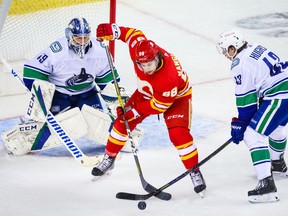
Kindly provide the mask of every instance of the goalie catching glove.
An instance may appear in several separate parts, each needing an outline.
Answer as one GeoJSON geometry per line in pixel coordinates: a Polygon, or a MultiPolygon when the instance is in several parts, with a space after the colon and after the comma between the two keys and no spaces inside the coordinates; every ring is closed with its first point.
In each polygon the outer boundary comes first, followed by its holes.
{"type": "MultiPolygon", "coordinates": [[[[113,116],[113,118],[116,118],[117,114],[117,108],[120,104],[118,100],[118,98],[116,94],[114,84],[110,83],[108,84],[107,84],[105,88],[100,92],[102,97],[104,100],[109,111],[113,116]]],[[[131,95],[122,87],[119,87],[120,92],[123,104],[125,104],[129,99],[131,95]]]]}
{"type": "Polygon", "coordinates": [[[119,38],[121,34],[121,33],[120,29],[118,25],[114,23],[110,24],[111,23],[104,23],[99,25],[98,26],[96,32],[97,38],[100,38],[106,40],[114,40],[119,38]]]}

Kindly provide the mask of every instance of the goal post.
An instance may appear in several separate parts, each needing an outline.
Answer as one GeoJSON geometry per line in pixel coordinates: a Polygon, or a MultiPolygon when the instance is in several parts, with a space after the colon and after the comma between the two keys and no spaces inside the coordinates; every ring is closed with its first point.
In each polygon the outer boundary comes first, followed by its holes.
{"type": "MultiPolygon", "coordinates": [[[[110,0],[110,23],[116,23],[116,0],[110,0]]],[[[112,56],[115,57],[115,42],[116,41],[112,40],[110,41],[109,42],[109,48],[112,56]]]]}

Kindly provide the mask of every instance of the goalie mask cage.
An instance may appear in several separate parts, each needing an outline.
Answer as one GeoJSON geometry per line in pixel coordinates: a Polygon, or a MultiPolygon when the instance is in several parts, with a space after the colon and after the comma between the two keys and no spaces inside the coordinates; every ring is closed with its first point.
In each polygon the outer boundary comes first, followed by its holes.
{"type": "MultiPolygon", "coordinates": [[[[86,18],[91,28],[91,36],[95,37],[96,28],[99,23],[106,22],[115,22],[116,12],[116,0],[45,0],[41,1],[37,0],[0,0],[0,57],[6,60],[21,77],[23,73],[23,66],[24,62],[38,54],[42,50],[47,47],[55,40],[60,37],[65,36],[65,30],[70,20],[76,17],[82,17],[86,18]]],[[[15,82],[9,71],[0,60],[0,97],[7,96],[17,95],[25,93],[25,89],[15,82]]],[[[110,49],[113,56],[114,53],[114,44],[110,42],[110,49]]]]}

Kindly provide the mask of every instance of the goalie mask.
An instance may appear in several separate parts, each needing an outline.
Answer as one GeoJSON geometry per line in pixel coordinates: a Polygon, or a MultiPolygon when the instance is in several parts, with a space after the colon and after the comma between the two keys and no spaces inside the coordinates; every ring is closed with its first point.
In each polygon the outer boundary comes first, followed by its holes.
{"type": "Polygon", "coordinates": [[[90,36],[91,32],[90,27],[86,19],[84,18],[76,18],[72,19],[68,25],[68,26],[65,31],[65,34],[68,41],[69,46],[76,54],[80,56],[80,58],[83,58],[85,53],[86,48],[90,43],[90,36]]]}
{"type": "Polygon", "coordinates": [[[224,55],[228,58],[232,60],[235,56],[236,55],[238,50],[245,44],[245,42],[243,38],[242,32],[236,29],[232,29],[224,32],[219,35],[218,41],[216,47],[219,53],[224,55]],[[229,51],[230,46],[235,48],[235,52],[231,53],[229,51]]]}

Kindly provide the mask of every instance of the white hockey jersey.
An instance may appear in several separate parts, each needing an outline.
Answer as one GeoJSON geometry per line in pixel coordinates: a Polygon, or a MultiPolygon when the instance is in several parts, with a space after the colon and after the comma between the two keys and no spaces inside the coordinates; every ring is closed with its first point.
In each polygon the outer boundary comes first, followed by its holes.
{"type": "Polygon", "coordinates": [[[82,59],[77,55],[75,54],[73,50],[69,48],[66,37],[62,37],[57,40],[35,57],[24,65],[24,71],[23,76],[25,84],[29,88],[34,79],[46,80],[56,85],[56,90],[62,93],[72,95],[80,94],[88,91],[92,89],[96,82],[102,90],[107,84],[113,80],[113,77],[110,68],[105,50],[95,38],[91,38],[89,49],[82,59]]]}
{"type": "Polygon", "coordinates": [[[249,120],[256,111],[259,98],[263,98],[265,100],[288,98],[288,62],[281,62],[278,56],[270,50],[258,44],[249,44],[247,48],[243,49],[236,57],[233,61],[231,67],[231,74],[235,82],[235,90],[236,102],[240,119],[245,120],[249,120]]]}

